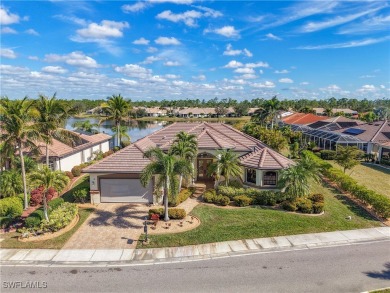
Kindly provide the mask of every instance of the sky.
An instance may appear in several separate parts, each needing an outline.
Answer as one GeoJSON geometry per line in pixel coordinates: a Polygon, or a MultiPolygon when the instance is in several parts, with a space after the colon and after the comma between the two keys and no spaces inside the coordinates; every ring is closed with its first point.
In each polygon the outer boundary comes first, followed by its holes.
{"type": "Polygon", "coordinates": [[[167,99],[194,99],[231,98],[239,100],[258,98],[268,99],[275,95],[282,99],[365,98],[369,99],[390,98],[390,1],[205,1],[183,0],[107,1],[53,1],[2,1],[0,5],[1,47],[1,95],[14,99],[27,96],[34,99],[40,94],[70,99],[103,99],[114,94],[119,94],[132,100],[167,99]]]}

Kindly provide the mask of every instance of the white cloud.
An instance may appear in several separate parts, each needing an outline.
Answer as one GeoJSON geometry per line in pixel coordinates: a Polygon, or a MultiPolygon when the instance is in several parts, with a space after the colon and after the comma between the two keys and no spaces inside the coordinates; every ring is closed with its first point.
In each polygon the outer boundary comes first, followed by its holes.
{"type": "Polygon", "coordinates": [[[244,66],[242,65],[244,64],[235,60],[233,60],[231,61],[223,67],[226,68],[236,68],[244,66]]]}
{"type": "Polygon", "coordinates": [[[267,68],[269,67],[269,64],[265,62],[258,62],[256,63],[249,63],[245,64],[245,67],[252,68],[256,68],[260,67],[267,68]]]}
{"type": "Polygon", "coordinates": [[[289,71],[285,69],[281,70],[275,70],[274,73],[279,74],[285,74],[289,73],[289,71]]]}
{"type": "Polygon", "coordinates": [[[16,14],[11,13],[8,9],[2,6],[0,6],[0,24],[3,25],[7,25],[17,23],[19,23],[20,19],[20,17],[16,14]]]}
{"type": "Polygon", "coordinates": [[[242,79],[255,79],[258,77],[254,74],[248,73],[246,74],[244,74],[240,76],[242,79]]]}
{"type": "Polygon", "coordinates": [[[230,38],[240,38],[239,31],[234,28],[234,26],[225,26],[217,29],[206,29],[205,28],[204,33],[213,33],[217,34],[230,38]]]}
{"type": "Polygon", "coordinates": [[[142,79],[151,78],[151,76],[152,70],[145,68],[135,64],[126,64],[125,66],[121,67],[118,66],[114,68],[115,71],[119,73],[122,73],[126,75],[131,77],[138,78],[142,79]]]}
{"type": "Polygon", "coordinates": [[[37,32],[33,29],[29,29],[24,32],[31,35],[39,36],[39,33],[37,32]]]}
{"type": "Polygon", "coordinates": [[[364,11],[357,13],[348,15],[340,16],[336,16],[335,18],[326,20],[325,21],[315,22],[310,22],[304,25],[304,26],[298,31],[307,33],[308,32],[312,32],[319,31],[325,29],[343,24],[352,21],[365,15],[370,14],[383,8],[385,6],[381,6],[373,9],[364,10],[364,11]]]}
{"type": "Polygon", "coordinates": [[[379,16],[375,16],[368,18],[361,22],[356,22],[342,28],[337,32],[340,34],[359,34],[372,33],[378,31],[388,31],[388,29],[390,25],[390,15],[381,15],[379,16]]]}
{"type": "Polygon", "coordinates": [[[245,67],[243,68],[238,68],[234,70],[234,72],[244,74],[254,74],[255,72],[253,68],[249,68],[245,67]]]}
{"type": "Polygon", "coordinates": [[[142,37],[138,39],[133,41],[132,43],[136,45],[148,45],[150,41],[142,37]]]}
{"type": "Polygon", "coordinates": [[[4,48],[0,48],[0,56],[6,58],[11,59],[15,59],[17,56],[15,52],[11,49],[4,48]]]}
{"type": "Polygon", "coordinates": [[[381,90],[382,89],[383,89],[387,88],[383,85],[380,85],[381,90]]]}
{"type": "Polygon", "coordinates": [[[97,62],[92,58],[79,51],[76,51],[66,55],[49,54],[45,55],[45,57],[44,61],[49,62],[63,62],[69,65],[77,67],[94,68],[98,68],[99,66],[97,62]]]}
{"type": "Polygon", "coordinates": [[[154,56],[150,56],[148,57],[142,62],[140,63],[143,64],[151,64],[157,61],[161,60],[161,58],[159,57],[154,56]]]}
{"type": "Polygon", "coordinates": [[[164,78],[158,75],[156,75],[152,76],[150,79],[149,77],[149,81],[154,82],[165,83],[167,80],[164,78]]]}
{"type": "Polygon", "coordinates": [[[281,41],[283,39],[271,33],[269,33],[264,36],[268,39],[281,41]]]}
{"type": "Polygon", "coordinates": [[[149,53],[154,53],[158,51],[158,49],[154,47],[148,47],[146,51],[149,53]]]}
{"type": "Polygon", "coordinates": [[[206,76],[202,74],[201,74],[197,76],[192,76],[192,79],[200,81],[202,81],[206,80],[206,76]]]}
{"type": "Polygon", "coordinates": [[[28,59],[31,60],[35,60],[35,61],[40,59],[36,56],[28,56],[28,59]]]}
{"type": "Polygon", "coordinates": [[[270,81],[266,81],[263,83],[252,83],[251,86],[255,88],[274,88],[275,86],[276,85],[272,82],[270,81]]]}
{"type": "Polygon", "coordinates": [[[134,12],[139,12],[147,8],[148,7],[148,3],[146,2],[137,2],[134,4],[128,4],[124,5],[121,7],[123,12],[127,13],[134,12]]]}
{"type": "Polygon", "coordinates": [[[133,80],[132,80],[121,78],[121,82],[122,80],[123,84],[128,85],[137,85],[138,83],[137,81],[133,80]]]}
{"type": "Polygon", "coordinates": [[[157,44],[162,45],[179,45],[181,44],[180,41],[173,37],[160,37],[153,41],[157,44]]]}
{"type": "Polygon", "coordinates": [[[67,72],[67,70],[60,66],[45,66],[47,67],[43,67],[41,70],[46,73],[63,74],[67,72]]]}
{"type": "Polygon", "coordinates": [[[196,10],[192,10],[186,11],[182,13],[174,13],[170,10],[166,10],[160,13],[155,17],[158,19],[162,19],[170,21],[177,23],[178,22],[182,22],[188,26],[191,27],[196,27],[197,25],[197,20],[203,17],[210,17],[214,18],[222,16],[222,13],[206,7],[196,6],[195,7],[197,8],[204,11],[205,12],[201,12],[196,10]]]}
{"type": "Polygon", "coordinates": [[[95,39],[103,39],[112,37],[114,38],[123,37],[123,29],[129,28],[129,24],[126,22],[119,22],[107,20],[103,20],[100,24],[96,23],[89,24],[87,28],[77,30],[78,37],[84,38],[88,40],[95,39]]]}
{"type": "Polygon", "coordinates": [[[1,29],[1,33],[4,34],[17,34],[17,31],[9,27],[2,27],[1,29]]]}
{"type": "Polygon", "coordinates": [[[390,36],[385,36],[387,37],[377,38],[376,39],[372,38],[361,40],[351,41],[343,43],[327,44],[323,45],[311,46],[304,46],[298,47],[295,49],[310,50],[333,49],[342,48],[347,48],[365,46],[378,43],[383,42],[390,39],[390,36]]]}
{"type": "Polygon", "coordinates": [[[363,75],[358,78],[373,78],[377,76],[374,75],[363,75]]]}
{"type": "Polygon", "coordinates": [[[149,0],[150,3],[165,3],[182,4],[191,4],[195,1],[193,0],[149,0]]]}
{"type": "Polygon", "coordinates": [[[246,49],[240,50],[234,50],[231,44],[229,44],[226,46],[226,50],[223,53],[223,55],[230,56],[242,55],[246,55],[248,57],[252,57],[253,55],[250,51],[245,48],[246,49]]]}
{"type": "Polygon", "coordinates": [[[280,81],[278,82],[283,83],[293,83],[293,80],[289,78],[282,78],[278,80],[280,81]]]}
{"type": "Polygon", "coordinates": [[[362,92],[372,92],[377,90],[375,86],[374,85],[370,85],[366,84],[368,85],[364,85],[357,91],[362,92]]]}
{"type": "Polygon", "coordinates": [[[167,74],[166,73],[165,78],[172,79],[178,79],[182,77],[179,75],[171,74],[167,74]]]}
{"type": "Polygon", "coordinates": [[[309,85],[309,82],[301,82],[300,85],[309,85]]]}
{"type": "Polygon", "coordinates": [[[173,67],[182,65],[177,61],[168,61],[164,63],[164,66],[173,67]]]}

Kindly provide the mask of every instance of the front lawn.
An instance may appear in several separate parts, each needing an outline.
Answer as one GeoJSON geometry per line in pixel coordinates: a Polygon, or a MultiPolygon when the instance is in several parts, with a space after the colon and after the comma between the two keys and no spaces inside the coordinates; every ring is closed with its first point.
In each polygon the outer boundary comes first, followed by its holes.
{"type": "Polygon", "coordinates": [[[61,249],[64,245],[70,238],[79,228],[94,210],[93,208],[89,208],[85,209],[79,209],[79,217],[80,217],[79,221],[74,228],[64,234],[52,239],[44,241],[34,242],[21,242],[17,239],[20,235],[20,233],[16,232],[3,234],[2,236],[4,239],[0,244],[1,248],[5,248],[28,249],[61,249]]]}
{"type": "MultiPolygon", "coordinates": [[[[75,202],[74,198],[73,197],[73,192],[77,189],[86,189],[89,191],[90,186],[89,181],[89,176],[84,176],[82,177],[77,179],[72,188],[63,194],[62,197],[63,198],[65,202],[71,202],[71,203],[75,202]]],[[[88,200],[87,201],[88,203],[88,200]]]]}
{"type": "MultiPolygon", "coordinates": [[[[390,198],[390,170],[373,165],[357,165],[351,170],[347,170],[346,174],[350,176],[354,179],[360,184],[365,186],[370,189],[379,193],[385,195],[390,198]]],[[[328,161],[336,168],[343,169],[338,164],[332,161],[328,161]]]]}
{"type": "MultiPolygon", "coordinates": [[[[312,188],[313,192],[325,194],[325,214],[321,216],[314,216],[290,213],[282,211],[257,207],[253,207],[234,209],[227,209],[203,205],[199,205],[193,210],[192,214],[200,218],[201,224],[199,227],[191,231],[176,234],[166,235],[156,235],[150,236],[151,242],[147,247],[164,247],[181,246],[216,242],[232,240],[257,238],[299,234],[366,228],[381,226],[380,222],[370,216],[369,214],[332,188],[323,186],[319,184],[313,184],[312,188]],[[350,221],[345,218],[349,216],[353,216],[350,221]]],[[[139,248],[144,247],[139,244],[139,248]]]]}

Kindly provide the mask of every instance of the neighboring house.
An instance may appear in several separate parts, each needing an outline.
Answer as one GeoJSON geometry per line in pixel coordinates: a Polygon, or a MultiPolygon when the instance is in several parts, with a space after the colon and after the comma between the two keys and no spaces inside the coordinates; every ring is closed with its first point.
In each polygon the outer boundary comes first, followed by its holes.
{"type": "Polygon", "coordinates": [[[136,107],[132,108],[135,110],[140,109],[145,109],[146,113],[148,117],[159,117],[166,116],[167,114],[167,110],[163,109],[161,109],[158,107],[153,107],[149,108],[145,107],[136,107]]]}
{"type": "MultiPolygon", "coordinates": [[[[70,171],[75,166],[93,160],[97,152],[107,152],[109,149],[109,142],[112,136],[102,133],[94,134],[90,135],[86,134],[81,134],[74,132],[80,136],[80,141],[77,145],[73,147],[53,138],[52,144],[49,145],[49,158],[50,166],[53,170],[70,171]]],[[[39,160],[44,163],[46,159],[46,145],[40,141],[38,144],[41,154],[39,160]]]]}
{"type": "Polygon", "coordinates": [[[323,120],[327,119],[329,117],[323,117],[319,116],[309,113],[297,113],[285,112],[289,114],[282,113],[286,115],[281,117],[283,123],[286,124],[302,125],[306,125],[323,120]]]}
{"type": "Polygon", "coordinates": [[[378,160],[381,161],[382,159],[386,159],[390,164],[390,141],[387,142],[379,144],[378,151],[378,160]]]}
{"type": "MultiPolygon", "coordinates": [[[[333,114],[339,113],[343,113],[350,116],[357,115],[358,113],[357,111],[346,108],[336,108],[332,109],[332,111],[333,114]]],[[[317,116],[318,115],[326,116],[325,109],[326,108],[313,108],[313,110],[317,116]]]]}
{"type": "Polygon", "coordinates": [[[108,202],[134,202],[153,203],[157,201],[154,197],[154,186],[151,182],[146,188],[142,186],[139,179],[142,171],[151,161],[144,157],[144,152],[153,147],[158,147],[164,150],[168,150],[172,144],[177,134],[181,131],[196,135],[198,143],[198,153],[196,159],[192,162],[195,170],[193,181],[202,182],[214,180],[207,174],[208,166],[216,159],[217,151],[223,149],[231,149],[239,156],[243,172],[242,180],[246,186],[268,189],[275,189],[278,182],[278,174],[280,170],[287,168],[294,162],[268,147],[260,141],[225,124],[219,123],[174,123],[141,139],[116,153],[84,169],[83,172],[90,174],[91,203],[108,202]]]}
{"type": "Polygon", "coordinates": [[[211,117],[216,115],[215,108],[206,108],[192,107],[188,107],[186,108],[180,109],[176,112],[176,116],[178,117],[185,118],[196,118],[211,117]]]}

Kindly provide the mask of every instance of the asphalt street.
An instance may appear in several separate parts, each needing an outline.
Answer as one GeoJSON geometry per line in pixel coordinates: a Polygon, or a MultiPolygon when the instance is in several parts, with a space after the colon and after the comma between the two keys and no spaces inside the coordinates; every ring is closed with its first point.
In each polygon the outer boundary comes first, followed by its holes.
{"type": "Polygon", "coordinates": [[[390,287],[390,241],[385,241],[315,249],[272,252],[225,258],[179,263],[130,266],[92,267],[44,267],[36,266],[22,267],[2,266],[1,271],[1,292],[155,292],[335,292],[359,292],[386,287],[390,287]],[[30,289],[35,286],[40,288],[30,289]]]}

